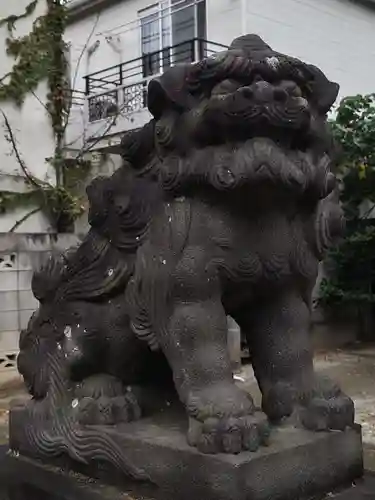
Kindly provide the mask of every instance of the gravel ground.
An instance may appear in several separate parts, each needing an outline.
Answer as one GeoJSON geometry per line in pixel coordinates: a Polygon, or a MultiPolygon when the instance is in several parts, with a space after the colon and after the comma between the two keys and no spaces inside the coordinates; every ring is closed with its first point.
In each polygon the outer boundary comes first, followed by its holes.
{"type": "Polygon", "coordinates": [[[0,372],[0,444],[6,443],[8,436],[8,409],[11,401],[15,399],[22,399],[27,400],[28,396],[23,384],[22,378],[15,372],[11,373],[7,372],[6,374],[0,372]]]}
{"type": "MultiPolygon", "coordinates": [[[[363,438],[365,443],[371,445],[375,445],[375,347],[371,347],[364,349],[357,349],[349,351],[337,351],[326,353],[318,353],[315,357],[315,367],[317,372],[322,374],[328,376],[340,385],[344,392],[354,400],[356,408],[356,420],[363,426],[363,438]]],[[[245,366],[239,376],[243,379],[258,402],[260,401],[260,396],[251,366],[245,366]]]]}

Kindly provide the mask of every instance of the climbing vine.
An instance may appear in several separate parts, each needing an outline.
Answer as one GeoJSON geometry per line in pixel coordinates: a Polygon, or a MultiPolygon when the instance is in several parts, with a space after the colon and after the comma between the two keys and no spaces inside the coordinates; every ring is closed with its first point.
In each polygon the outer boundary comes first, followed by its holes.
{"type": "MultiPolygon", "coordinates": [[[[53,167],[55,174],[55,183],[42,181],[31,174],[22,158],[10,123],[6,114],[2,111],[7,139],[10,144],[24,175],[28,189],[25,193],[0,192],[0,212],[7,212],[19,206],[38,205],[30,214],[42,209],[48,216],[57,231],[71,229],[72,223],[85,209],[77,192],[78,181],[87,177],[91,167],[90,161],[79,155],[74,162],[66,159],[64,153],[64,138],[70,110],[71,95],[67,78],[67,63],[66,56],[67,48],[64,38],[67,19],[66,0],[46,0],[46,12],[33,22],[31,31],[27,35],[20,37],[15,37],[15,29],[18,21],[34,13],[39,0],[32,0],[20,15],[12,15],[0,20],[0,27],[5,25],[7,29],[6,50],[7,54],[14,58],[15,62],[11,71],[0,79],[0,101],[11,101],[20,107],[29,93],[34,94],[40,82],[47,81],[48,91],[44,105],[50,118],[55,144],[53,156],[45,160],[53,167]],[[70,182],[71,177],[76,182],[70,182]]],[[[17,221],[14,229],[25,220],[17,221]]]]}

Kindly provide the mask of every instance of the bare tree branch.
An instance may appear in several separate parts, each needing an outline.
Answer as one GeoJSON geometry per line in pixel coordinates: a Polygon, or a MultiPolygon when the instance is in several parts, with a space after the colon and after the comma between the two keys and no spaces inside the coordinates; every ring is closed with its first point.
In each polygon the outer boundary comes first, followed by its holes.
{"type": "Polygon", "coordinates": [[[101,133],[101,130],[98,131],[99,136],[92,142],[90,144],[86,149],[83,145],[83,147],[79,152],[77,156],[77,159],[81,158],[83,155],[91,151],[100,141],[106,134],[108,134],[112,127],[115,125],[117,117],[120,115],[121,111],[120,109],[116,114],[110,121],[110,122],[107,127],[101,133]]]}
{"type": "Polygon", "coordinates": [[[9,231],[9,233],[10,233],[14,232],[17,228],[27,220],[33,215],[41,210],[41,207],[37,207],[29,212],[19,220],[15,223],[9,231]]]}
{"type": "Polygon", "coordinates": [[[18,163],[24,174],[31,184],[32,184],[39,189],[41,189],[44,182],[37,179],[30,173],[28,168],[23,160],[19,151],[13,131],[8,118],[4,111],[1,108],[0,111],[3,116],[6,129],[9,135],[9,139],[16,157],[18,163]]]}
{"type": "Polygon", "coordinates": [[[49,110],[47,105],[41,100],[33,90],[30,90],[30,93],[34,96],[47,112],[51,117],[51,113],[50,110],[49,110]]]}
{"type": "MultiPolygon", "coordinates": [[[[87,39],[81,51],[76,64],[74,75],[73,79],[71,83],[71,87],[72,91],[74,91],[78,74],[79,68],[83,57],[85,53],[92,38],[99,21],[101,14],[100,10],[97,14],[91,30],[87,39]]],[[[64,125],[64,133],[69,122],[69,118],[72,106],[72,96],[70,102],[68,109],[66,117],[66,121],[64,125]]]]}
{"type": "Polygon", "coordinates": [[[78,74],[79,67],[82,60],[83,56],[86,51],[95,31],[96,28],[99,22],[102,11],[99,11],[96,16],[94,23],[87,39],[83,47],[77,62],[73,79],[72,84],[72,85],[74,89],[75,85],[78,74]]]}
{"type": "MultiPolygon", "coordinates": [[[[91,151],[94,146],[102,139],[104,135],[108,134],[111,129],[115,124],[117,119],[125,108],[127,103],[124,103],[117,111],[115,115],[109,119],[109,123],[106,122],[97,132],[98,135],[90,145],[86,149],[84,145],[77,155],[77,158],[79,158],[86,153],[91,151]]],[[[84,130],[82,134],[81,134],[75,139],[66,145],[66,147],[73,144],[80,139],[85,136],[86,130],[84,130]]]]}
{"type": "Polygon", "coordinates": [[[84,125],[85,123],[85,114],[84,109],[80,109],[80,117],[82,124],[83,132],[81,133],[74,139],[69,142],[65,142],[64,147],[67,148],[75,143],[79,140],[85,137],[86,133],[86,129],[84,125]]]}
{"type": "Polygon", "coordinates": [[[9,72],[7,73],[0,78],[0,82],[2,85],[2,83],[5,79],[11,75],[11,72],[9,72]]]}
{"type": "Polygon", "coordinates": [[[375,210],[375,204],[373,201],[372,204],[360,217],[360,219],[367,219],[370,214],[375,210]]]}

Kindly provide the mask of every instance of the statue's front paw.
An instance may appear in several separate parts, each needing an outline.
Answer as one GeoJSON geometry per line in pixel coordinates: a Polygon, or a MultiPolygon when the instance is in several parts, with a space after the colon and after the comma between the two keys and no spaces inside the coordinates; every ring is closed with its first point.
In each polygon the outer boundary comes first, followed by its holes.
{"type": "Polygon", "coordinates": [[[236,417],[250,415],[254,413],[255,409],[254,403],[250,394],[237,387],[234,383],[224,382],[208,385],[201,389],[192,390],[189,394],[186,405],[189,416],[193,417],[199,421],[203,421],[210,417],[220,418],[229,417],[236,417]]]}
{"type": "Polygon", "coordinates": [[[303,425],[307,429],[316,431],[333,430],[345,430],[345,428],[354,424],[354,402],[347,396],[342,394],[332,398],[326,399],[319,397],[312,398],[312,399],[307,406],[301,409],[300,418],[303,425]]]}
{"type": "Polygon", "coordinates": [[[204,453],[218,453],[222,452],[235,454],[245,450],[256,451],[261,444],[266,444],[269,434],[269,428],[267,418],[261,411],[256,413],[253,401],[250,395],[240,389],[235,384],[224,383],[210,386],[198,391],[193,391],[188,399],[187,407],[190,418],[188,437],[189,444],[196,447],[204,453]]]}
{"type": "Polygon", "coordinates": [[[353,426],[354,422],[355,414],[354,404],[352,400],[342,392],[340,388],[327,378],[319,377],[316,381],[316,387],[312,397],[300,410],[300,419],[303,426],[310,430],[320,431],[329,430],[343,430],[347,427],[353,426]]]}
{"type": "Polygon", "coordinates": [[[198,448],[202,453],[211,454],[222,453],[237,454],[243,451],[249,451],[253,452],[257,451],[260,446],[267,445],[270,432],[267,418],[262,412],[258,412],[252,415],[242,417],[216,418],[212,417],[207,419],[203,422],[191,418],[189,426],[188,439],[189,444],[198,448]]]}
{"type": "Polygon", "coordinates": [[[340,388],[329,379],[325,377],[316,376],[313,387],[303,390],[299,390],[291,383],[276,382],[268,391],[263,394],[263,400],[262,405],[263,409],[271,421],[277,422],[286,417],[291,417],[295,424],[300,425],[310,430],[318,431],[333,430],[343,430],[348,426],[354,425],[354,404],[352,400],[342,392],[340,388]]]}

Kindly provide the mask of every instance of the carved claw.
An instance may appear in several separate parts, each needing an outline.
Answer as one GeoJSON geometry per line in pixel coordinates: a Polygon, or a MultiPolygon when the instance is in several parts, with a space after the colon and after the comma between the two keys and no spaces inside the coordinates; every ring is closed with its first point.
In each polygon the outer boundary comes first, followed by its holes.
{"type": "Polygon", "coordinates": [[[342,431],[349,426],[353,426],[355,410],[353,401],[348,397],[344,395],[326,400],[322,398],[313,398],[308,406],[302,409],[300,415],[301,422],[307,429],[316,431],[333,430],[338,430],[342,431]]]}
{"type": "Polygon", "coordinates": [[[240,417],[253,414],[255,410],[254,404],[250,394],[240,389],[235,384],[224,382],[213,385],[209,385],[203,389],[192,391],[189,396],[187,402],[187,411],[190,416],[202,422],[211,417],[218,418],[240,417]]]}
{"type": "Polygon", "coordinates": [[[341,391],[339,387],[327,378],[317,376],[315,382],[314,388],[308,393],[300,392],[291,384],[287,384],[278,382],[263,396],[263,409],[271,420],[278,421],[285,417],[291,417],[295,423],[301,425],[309,430],[317,431],[334,430],[345,430],[346,427],[353,426],[355,414],[354,405],[353,401],[341,391]]]}
{"type": "Polygon", "coordinates": [[[202,453],[211,454],[220,453],[237,454],[243,451],[249,451],[253,452],[257,451],[260,446],[267,445],[270,433],[267,417],[263,413],[259,412],[253,415],[236,418],[209,418],[202,423],[194,419],[190,419],[188,438],[189,444],[198,448],[202,453]]]}
{"type": "Polygon", "coordinates": [[[316,386],[313,397],[310,400],[300,411],[300,421],[307,429],[316,431],[333,430],[343,430],[347,427],[353,426],[355,417],[355,413],[354,404],[352,400],[342,392],[340,388],[327,377],[316,377],[316,386]]]}
{"type": "Polygon", "coordinates": [[[221,383],[192,393],[189,398],[187,407],[190,418],[188,437],[189,444],[198,448],[201,452],[211,454],[223,452],[233,454],[239,453],[243,450],[255,451],[262,445],[266,444],[269,436],[269,428],[266,415],[260,412],[255,413],[254,403],[250,395],[233,384],[221,383]]]}

